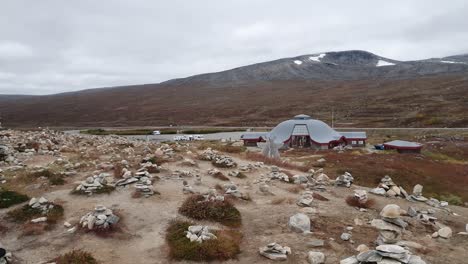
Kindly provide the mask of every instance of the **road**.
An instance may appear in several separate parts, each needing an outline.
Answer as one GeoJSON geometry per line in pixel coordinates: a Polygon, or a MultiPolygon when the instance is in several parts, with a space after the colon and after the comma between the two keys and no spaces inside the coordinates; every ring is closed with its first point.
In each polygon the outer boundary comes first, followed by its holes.
{"type": "MultiPolygon", "coordinates": [[[[177,136],[182,136],[187,134],[167,134],[165,135],[132,135],[122,136],[124,137],[132,139],[136,139],[152,141],[173,141],[174,137],[177,136]]],[[[241,135],[249,132],[219,132],[221,133],[202,134],[205,140],[218,140],[227,139],[236,140],[240,140],[241,135]]],[[[81,132],[78,130],[68,130],[70,131],[65,131],[65,133],[70,134],[78,134],[81,132]]]]}

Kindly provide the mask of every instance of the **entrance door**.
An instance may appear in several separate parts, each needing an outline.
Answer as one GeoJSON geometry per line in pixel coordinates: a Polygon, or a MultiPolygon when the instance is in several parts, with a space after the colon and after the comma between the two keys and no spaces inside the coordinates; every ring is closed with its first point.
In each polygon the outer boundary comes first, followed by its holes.
{"type": "Polygon", "coordinates": [[[309,147],[311,146],[310,141],[310,137],[308,136],[292,136],[291,143],[291,147],[296,148],[304,148],[309,147]]]}
{"type": "Polygon", "coordinates": [[[311,143],[308,129],[306,125],[304,124],[298,124],[294,126],[291,138],[291,147],[296,148],[301,148],[310,147],[311,143]]]}

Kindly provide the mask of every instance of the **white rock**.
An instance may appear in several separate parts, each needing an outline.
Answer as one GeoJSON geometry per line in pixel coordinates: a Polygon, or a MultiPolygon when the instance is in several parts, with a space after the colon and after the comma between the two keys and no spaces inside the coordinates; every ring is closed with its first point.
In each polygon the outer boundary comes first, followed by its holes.
{"type": "Polygon", "coordinates": [[[302,213],[298,213],[290,217],[288,226],[289,224],[290,229],[294,231],[295,232],[301,233],[310,232],[310,227],[311,223],[310,222],[310,218],[306,215],[302,213]]]}
{"type": "Polygon", "coordinates": [[[438,235],[441,237],[446,239],[452,237],[452,229],[449,227],[444,227],[438,230],[438,235]]]}
{"type": "Polygon", "coordinates": [[[307,257],[309,264],[321,264],[325,262],[325,256],[322,252],[318,252],[310,251],[308,253],[308,257],[307,257]]]}
{"type": "Polygon", "coordinates": [[[46,222],[47,221],[47,217],[40,217],[38,218],[32,219],[31,222],[34,223],[46,222]]]}

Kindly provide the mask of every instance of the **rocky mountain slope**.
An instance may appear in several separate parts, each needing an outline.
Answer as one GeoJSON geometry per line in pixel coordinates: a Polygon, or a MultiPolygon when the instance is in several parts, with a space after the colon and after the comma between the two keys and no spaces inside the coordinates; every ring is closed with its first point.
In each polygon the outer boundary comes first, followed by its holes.
{"type": "Polygon", "coordinates": [[[87,90],[60,94],[41,96],[0,96],[0,115],[5,125],[14,126],[133,126],[196,125],[222,125],[241,126],[274,125],[279,121],[299,113],[305,113],[329,122],[332,107],[335,111],[338,125],[348,126],[387,127],[464,127],[468,125],[466,96],[468,92],[468,55],[461,55],[417,61],[399,61],[386,58],[364,51],[345,51],[307,55],[256,64],[221,72],[204,74],[181,79],[170,80],[162,83],[87,90]]]}

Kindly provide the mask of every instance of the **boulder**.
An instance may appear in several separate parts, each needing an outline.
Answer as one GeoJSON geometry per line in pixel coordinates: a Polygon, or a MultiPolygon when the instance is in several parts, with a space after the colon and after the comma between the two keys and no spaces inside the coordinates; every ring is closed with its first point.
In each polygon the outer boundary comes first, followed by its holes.
{"type": "Polygon", "coordinates": [[[309,251],[308,254],[307,259],[309,264],[321,264],[325,263],[325,255],[321,252],[309,251]]]}
{"type": "Polygon", "coordinates": [[[452,237],[452,229],[449,227],[444,227],[440,229],[439,229],[437,233],[439,234],[437,235],[443,238],[447,239],[451,237],[452,237]]]}
{"type": "Polygon", "coordinates": [[[394,204],[387,204],[382,210],[380,214],[380,216],[388,218],[396,218],[400,217],[401,212],[401,208],[398,205],[394,204]]]}
{"type": "Polygon", "coordinates": [[[311,225],[310,218],[306,215],[302,213],[298,213],[290,217],[288,225],[291,230],[295,232],[302,233],[310,232],[311,225]]]}

